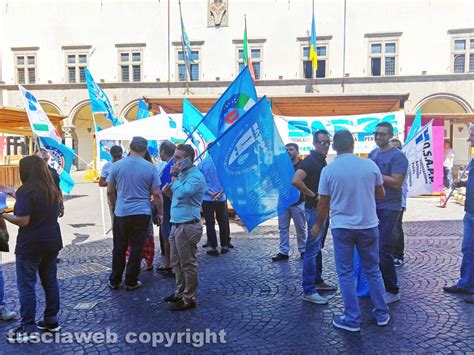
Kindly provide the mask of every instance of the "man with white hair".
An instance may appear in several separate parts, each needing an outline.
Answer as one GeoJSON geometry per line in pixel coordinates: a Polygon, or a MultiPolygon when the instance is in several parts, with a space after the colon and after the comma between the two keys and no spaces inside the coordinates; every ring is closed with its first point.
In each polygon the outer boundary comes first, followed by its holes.
{"type": "MultiPolygon", "coordinates": [[[[468,303],[474,303],[474,165],[472,159],[469,165],[469,173],[467,182],[458,181],[454,182],[456,187],[466,187],[465,214],[463,221],[464,225],[464,232],[461,250],[463,255],[460,273],[460,278],[456,284],[452,286],[446,286],[443,288],[445,292],[466,295],[465,301],[468,303]]],[[[470,143],[471,147],[474,147],[474,125],[471,123],[469,132],[470,134],[468,140],[470,143]]]]}

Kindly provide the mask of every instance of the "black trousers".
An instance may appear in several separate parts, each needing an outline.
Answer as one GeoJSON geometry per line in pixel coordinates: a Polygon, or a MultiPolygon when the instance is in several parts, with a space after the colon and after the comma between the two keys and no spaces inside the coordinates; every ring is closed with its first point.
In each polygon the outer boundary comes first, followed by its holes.
{"type": "Polygon", "coordinates": [[[114,285],[119,285],[122,281],[122,276],[126,266],[125,285],[132,286],[136,285],[140,271],[141,256],[144,244],[146,238],[151,217],[148,215],[130,215],[132,216],[116,217],[115,215],[113,229],[113,248],[112,271],[109,280],[114,285]],[[131,249],[127,264],[125,255],[129,242],[131,249]]]}
{"type": "Polygon", "coordinates": [[[203,201],[202,206],[205,220],[207,237],[208,237],[208,242],[212,248],[217,248],[217,237],[215,227],[215,220],[217,220],[219,226],[220,242],[221,247],[227,247],[229,244],[230,229],[229,225],[229,221],[227,205],[227,201],[203,201]]]}

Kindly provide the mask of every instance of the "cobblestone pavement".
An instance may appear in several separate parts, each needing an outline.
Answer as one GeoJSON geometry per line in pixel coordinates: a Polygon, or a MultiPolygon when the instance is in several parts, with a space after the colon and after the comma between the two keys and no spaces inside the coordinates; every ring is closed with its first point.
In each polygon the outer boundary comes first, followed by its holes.
{"type": "MultiPolygon", "coordinates": [[[[435,199],[411,201],[406,219],[406,264],[398,270],[402,301],[390,306],[392,319],[387,327],[378,327],[370,314],[371,304],[369,299],[361,299],[362,317],[362,331],[357,335],[333,328],[331,320],[342,311],[342,300],[339,292],[328,294],[331,302],[326,307],[302,302],[301,274],[302,262],[296,252],[292,254],[288,262],[272,263],[270,257],[277,252],[278,236],[275,220],[269,221],[249,236],[236,224],[232,224],[234,249],[230,253],[216,257],[207,256],[203,248],[199,247],[200,283],[196,309],[179,313],[170,312],[162,299],[173,290],[174,279],[165,278],[154,272],[144,272],[141,276],[144,288],[131,292],[110,290],[106,284],[111,264],[111,239],[65,237],[73,240],[60,254],[59,274],[62,306],[60,317],[64,335],[68,332],[105,332],[107,328],[118,335],[117,342],[107,344],[79,343],[15,345],[9,344],[0,336],[0,354],[35,353],[89,353],[210,352],[297,353],[320,352],[328,353],[447,352],[474,352],[474,307],[465,303],[461,297],[444,294],[441,288],[458,278],[460,261],[460,237],[462,233],[462,208],[454,205],[445,210],[434,208],[435,199]],[[126,333],[159,332],[205,332],[207,328],[213,332],[225,331],[224,343],[219,336],[209,338],[218,342],[198,347],[199,339],[186,343],[175,343],[169,348],[162,343],[153,348],[150,343],[127,344],[125,340],[126,333]]],[[[14,263],[4,263],[7,301],[19,312],[19,306],[15,284],[14,263]]],[[[325,280],[336,284],[331,238],[329,236],[324,252],[325,280]]],[[[76,221],[82,229],[97,222],[85,216],[76,221]]],[[[0,334],[17,324],[16,322],[0,322],[0,334]]],[[[43,294],[39,287],[38,319],[44,308],[43,294]]],[[[150,340],[144,334],[142,340],[150,340]]],[[[156,335],[158,341],[163,339],[156,335]]]]}
{"type": "MultiPolygon", "coordinates": [[[[176,344],[167,349],[161,343],[155,350],[167,351],[256,352],[387,352],[433,352],[474,351],[474,309],[459,297],[443,294],[442,287],[456,278],[459,265],[459,238],[453,237],[445,238],[407,237],[406,265],[399,270],[402,301],[391,306],[392,320],[386,328],[379,328],[370,314],[370,301],[362,298],[363,321],[361,334],[350,334],[334,329],[331,323],[332,317],[341,311],[342,304],[339,292],[330,295],[330,306],[320,306],[306,303],[301,301],[301,260],[293,254],[288,262],[272,263],[269,258],[274,254],[278,239],[273,238],[274,229],[266,226],[256,235],[236,235],[233,241],[236,247],[229,254],[215,258],[206,255],[201,247],[199,254],[201,275],[197,309],[181,313],[171,313],[161,298],[173,289],[173,279],[164,278],[153,272],[143,272],[144,287],[134,292],[112,291],[106,285],[110,262],[111,240],[106,240],[70,246],[62,251],[59,272],[62,301],[61,320],[64,332],[87,332],[104,331],[108,327],[120,336],[117,344],[60,344],[11,345],[0,339],[1,353],[35,352],[48,353],[121,351],[148,352],[153,350],[150,344],[125,344],[124,337],[127,332],[144,332],[203,331],[207,329],[218,332],[222,329],[226,331],[225,343],[204,345],[201,349],[188,344],[176,344]],[[80,303],[98,303],[91,309],[76,309],[80,303]]],[[[331,243],[328,241],[325,253],[326,281],[337,282],[333,264],[331,243]]],[[[14,300],[18,297],[14,285],[14,267],[10,264],[5,267],[8,300],[14,300]]],[[[13,324],[1,322],[0,331],[6,331],[13,324]]],[[[41,295],[38,316],[44,308],[41,295]]],[[[20,306],[14,302],[16,310],[20,306]]]]}

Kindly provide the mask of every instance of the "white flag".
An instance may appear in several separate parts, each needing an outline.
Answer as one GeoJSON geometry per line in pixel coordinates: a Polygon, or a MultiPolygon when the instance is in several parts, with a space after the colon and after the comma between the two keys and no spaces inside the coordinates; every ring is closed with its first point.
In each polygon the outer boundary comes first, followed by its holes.
{"type": "Polygon", "coordinates": [[[18,85],[19,89],[21,93],[25,108],[27,112],[29,120],[33,133],[40,137],[51,138],[59,143],[63,142],[61,136],[54,126],[50,121],[48,117],[35,97],[30,92],[20,85],[18,85]]]}
{"type": "Polygon", "coordinates": [[[423,194],[430,194],[433,192],[434,174],[433,142],[432,125],[432,121],[431,121],[421,129],[403,148],[403,152],[405,153],[409,163],[406,180],[408,185],[408,196],[415,196],[423,194]]]}

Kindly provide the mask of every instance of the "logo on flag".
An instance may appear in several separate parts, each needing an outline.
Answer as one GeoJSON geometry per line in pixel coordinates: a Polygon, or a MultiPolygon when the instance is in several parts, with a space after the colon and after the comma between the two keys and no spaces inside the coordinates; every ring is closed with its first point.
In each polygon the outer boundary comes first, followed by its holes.
{"type": "Polygon", "coordinates": [[[219,129],[222,131],[232,124],[247,111],[255,104],[255,101],[249,96],[244,93],[239,93],[231,96],[224,104],[221,111],[219,123],[219,129]]]}

